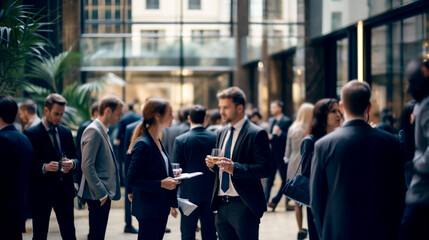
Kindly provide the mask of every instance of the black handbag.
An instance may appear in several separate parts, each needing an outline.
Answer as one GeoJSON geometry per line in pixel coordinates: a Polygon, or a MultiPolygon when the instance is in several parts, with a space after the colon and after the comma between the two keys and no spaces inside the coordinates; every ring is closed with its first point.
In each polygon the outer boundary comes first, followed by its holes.
{"type": "Polygon", "coordinates": [[[288,180],[282,190],[283,194],[287,196],[288,198],[293,200],[298,203],[306,206],[309,207],[310,203],[310,197],[309,178],[305,177],[300,174],[298,174],[299,169],[302,165],[302,163],[303,159],[301,157],[301,160],[292,180],[288,180]]]}

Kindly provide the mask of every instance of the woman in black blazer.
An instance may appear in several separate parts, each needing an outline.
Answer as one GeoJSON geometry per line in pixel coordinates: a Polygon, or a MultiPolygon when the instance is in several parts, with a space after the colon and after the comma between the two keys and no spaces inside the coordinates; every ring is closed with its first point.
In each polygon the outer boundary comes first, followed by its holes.
{"type": "MultiPolygon", "coordinates": [[[[308,130],[307,135],[302,141],[301,145],[302,167],[302,175],[310,179],[311,166],[311,162],[313,157],[315,141],[338,128],[341,123],[341,114],[339,108],[338,100],[334,99],[330,99],[326,98],[318,101],[315,105],[313,111],[313,119],[308,130]]],[[[307,218],[309,233],[309,240],[315,240],[319,239],[313,220],[313,216],[310,208],[307,208],[307,218]]],[[[298,239],[305,239],[306,234],[298,234],[298,239]]]]}
{"type": "MultiPolygon", "coordinates": [[[[144,121],[136,127],[131,144],[132,148],[131,155],[131,161],[127,176],[127,181],[130,187],[131,192],[128,196],[132,204],[132,214],[138,219],[139,225],[138,239],[153,240],[163,239],[163,237],[169,213],[171,208],[177,208],[177,197],[176,186],[181,183],[174,179],[172,167],[169,157],[158,137],[164,128],[170,128],[173,119],[172,108],[168,101],[158,98],[152,98],[147,101],[143,110],[143,117],[144,121]]],[[[176,215],[174,210],[171,215],[176,215]]]]}

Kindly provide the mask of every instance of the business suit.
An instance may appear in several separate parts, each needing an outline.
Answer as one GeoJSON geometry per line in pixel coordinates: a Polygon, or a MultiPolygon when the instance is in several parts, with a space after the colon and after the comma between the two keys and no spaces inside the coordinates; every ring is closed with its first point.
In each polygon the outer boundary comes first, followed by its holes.
{"type": "Polygon", "coordinates": [[[162,139],[162,143],[164,144],[166,150],[169,155],[169,156],[173,157],[173,152],[174,144],[176,137],[188,131],[189,131],[190,127],[189,123],[185,122],[181,122],[181,123],[174,124],[169,128],[167,128],[163,129],[162,139]]]}
{"type": "Polygon", "coordinates": [[[177,208],[177,190],[168,190],[161,187],[161,180],[169,177],[173,177],[173,173],[171,164],[165,149],[160,141],[164,153],[167,157],[168,167],[156,144],[147,130],[144,135],[135,142],[131,155],[131,162],[127,176],[127,181],[131,189],[133,195],[132,210],[132,215],[138,219],[139,223],[139,239],[162,239],[164,233],[171,207],[177,208]]]}
{"type": "Polygon", "coordinates": [[[82,154],[82,163],[81,165],[83,174],[78,194],[82,198],[87,200],[89,211],[89,224],[90,228],[89,232],[88,239],[104,239],[110,208],[111,200],[119,200],[121,196],[118,169],[114,153],[110,141],[103,124],[100,120],[96,119],[87,127],[82,136],[81,144],[82,154]],[[107,202],[102,206],[100,206],[99,200],[107,196],[107,202]]]}
{"type": "MultiPolygon", "coordinates": [[[[260,179],[268,176],[270,172],[270,152],[268,138],[266,131],[245,119],[233,148],[230,158],[234,163],[233,173],[231,176],[231,182],[239,196],[234,198],[231,202],[219,195],[220,182],[219,169],[216,164],[213,169],[217,173],[212,198],[212,209],[218,212],[216,218],[216,225],[220,239],[258,239],[259,227],[260,219],[266,209],[266,204],[263,189],[260,179]],[[246,219],[246,224],[243,223],[243,219],[246,219]],[[234,229],[230,229],[232,225],[234,229]]],[[[227,127],[218,133],[216,147],[221,148],[226,144],[229,128],[227,127]]]]}
{"type": "Polygon", "coordinates": [[[199,217],[201,222],[201,231],[203,240],[217,239],[213,213],[210,206],[211,194],[213,190],[215,175],[207,168],[204,160],[206,156],[211,154],[211,150],[216,146],[216,134],[203,128],[202,126],[198,126],[177,137],[174,146],[174,154],[173,162],[179,163],[183,171],[187,173],[196,172],[202,172],[204,175],[190,179],[184,180],[179,189],[179,196],[199,206],[189,217],[182,214],[181,221],[182,240],[195,240],[195,231],[199,217]]]}
{"type": "Polygon", "coordinates": [[[125,182],[125,198],[124,196],[125,205],[124,209],[125,213],[125,220],[126,226],[131,226],[132,224],[131,209],[131,203],[128,198],[128,193],[129,193],[133,192],[129,190],[129,185],[126,178],[130,164],[131,159],[131,155],[127,153],[129,147],[131,143],[131,139],[134,131],[138,124],[142,122],[143,121],[139,120],[129,124],[126,127],[125,136],[123,142],[124,140],[124,146],[125,144],[123,155],[124,162],[125,182]]]}
{"type": "Polygon", "coordinates": [[[316,142],[310,180],[310,188],[311,206],[319,236],[323,239],[333,240],[338,239],[378,239],[396,239],[404,205],[405,188],[403,164],[398,140],[392,135],[377,129],[374,129],[362,119],[354,119],[344,123],[341,128],[323,137],[316,142]]]}
{"type": "Polygon", "coordinates": [[[2,183],[2,195],[6,197],[0,197],[0,205],[3,209],[0,215],[0,234],[7,239],[22,239],[22,235],[20,225],[20,216],[25,203],[24,193],[28,180],[33,157],[33,148],[30,141],[11,124],[6,126],[0,130],[0,183],[2,183]]]}
{"type": "MultiPolygon", "coordinates": [[[[276,118],[272,117],[268,120],[270,128],[270,132],[272,135],[272,139],[270,140],[272,164],[271,173],[267,180],[267,186],[265,192],[266,201],[269,201],[271,191],[274,181],[277,170],[278,170],[282,180],[281,189],[282,189],[286,182],[287,169],[287,165],[283,160],[285,152],[288,130],[292,123],[291,119],[284,115],[283,114],[279,121],[276,120],[276,118]],[[281,134],[279,135],[273,133],[273,128],[277,125],[281,130],[281,134]]],[[[281,191],[278,191],[277,195],[271,200],[276,206],[281,199],[283,195],[281,191]]]]}
{"type": "MultiPolygon", "coordinates": [[[[75,191],[73,179],[74,170],[66,173],[60,171],[54,172],[43,172],[42,167],[52,161],[59,161],[59,157],[56,153],[53,143],[42,120],[40,124],[24,131],[24,133],[28,138],[32,144],[34,151],[34,157],[32,165],[28,189],[29,195],[29,200],[32,211],[33,221],[33,239],[46,239],[49,226],[49,220],[52,208],[54,209],[56,214],[61,233],[62,239],[76,239],[75,233],[73,208],[74,204],[75,191]]],[[[76,151],[71,131],[63,125],[56,126],[60,141],[60,149],[66,155],[68,159],[73,159],[75,167],[80,163],[76,158],[76,151]]]]}
{"type": "MultiPolygon", "coordinates": [[[[80,142],[81,144],[82,135],[84,131],[93,121],[92,119],[89,120],[81,124],[78,129],[76,137],[76,142],[75,140],[76,146],[76,150],[77,156],[80,162],[82,159],[81,146],[80,142]]],[[[80,182],[82,178],[82,173],[81,166],[77,166],[76,169],[75,179],[75,183],[80,184],[80,182]]]]}

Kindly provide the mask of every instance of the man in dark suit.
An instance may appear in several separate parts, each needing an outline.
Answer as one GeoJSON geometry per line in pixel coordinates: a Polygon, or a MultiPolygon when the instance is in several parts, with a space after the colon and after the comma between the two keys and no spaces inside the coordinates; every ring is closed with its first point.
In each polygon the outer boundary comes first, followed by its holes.
{"type": "MultiPolygon", "coordinates": [[[[140,120],[134,122],[127,125],[126,127],[124,140],[124,145],[125,145],[123,154],[124,164],[124,172],[127,173],[130,165],[130,156],[128,152],[128,151],[133,133],[138,124],[142,122],[141,118],[140,120]]],[[[131,203],[128,198],[129,197],[124,197],[125,204],[124,208],[125,214],[125,223],[124,232],[127,233],[134,233],[134,234],[138,233],[138,230],[133,227],[132,224],[131,207],[131,203]]],[[[133,192],[129,189],[130,187],[127,182],[127,180],[125,177],[125,196],[128,196],[128,192],[133,192]]]]}
{"type": "Polygon", "coordinates": [[[320,238],[326,240],[346,239],[350,240],[397,239],[398,231],[404,206],[405,186],[403,164],[398,140],[392,135],[381,130],[372,128],[364,119],[369,113],[371,106],[370,100],[371,90],[367,83],[355,80],[349,82],[342,88],[341,95],[340,109],[344,114],[345,122],[341,128],[316,141],[310,179],[310,187],[311,207],[320,238]]]}
{"type": "Polygon", "coordinates": [[[216,134],[205,129],[203,125],[206,114],[206,109],[199,105],[195,105],[190,110],[189,117],[191,130],[177,137],[174,146],[173,162],[180,164],[182,171],[187,173],[196,172],[202,172],[204,175],[183,181],[179,188],[179,196],[190,201],[199,207],[188,216],[182,214],[181,221],[181,226],[182,240],[195,240],[195,230],[197,226],[198,219],[200,219],[201,225],[201,234],[203,240],[215,240],[217,239],[213,213],[210,206],[211,194],[213,191],[215,177],[207,168],[204,160],[206,155],[209,155],[216,144],[216,134]]]}
{"type": "Polygon", "coordinates": [[[228,123],[228,126],[218,133],[216,147],[222,149],[224,156],[215,162],[211,156],[206,156],[206,165],[216,173],[216,177],[212,199],[212,209],[218,211],[215,220],[216,226],[220,239],[229,239],[254,240],[258,239],[260,219],[266,209],[266,203],[260,178],[268,177],[270,170],[270,153],[268,136],[266,131],[250,122],[245,115],[245,104],[246,100],[244,92],[237,87],[232,87],[222,91],[217,94],[221,114],[223,121],[228,123]]]}
{"type": "Polygon", "coordinates": [[[189,107],[184,107],[186,108],[182,108],[178,111],[179,123],[173,124],[170,128],[166,128],[163,130],[162,137],[162,141],[169,156],[173,158],[173,150],[174,144],[176,137],[188,131],[189,131],[190,127],[188,121],[187,121],[189,114],[189,107]]]}
{"type": "Polygon", "coordinates": [[[22,239],[20,215],[21,217],[23,207],[25,206],[24,193],[29,175],[31,164],[33,157],[33,149],[31,144],[27,137],[26,137],[15,128],[13,124],[18,111],[18,106],[14,99],[10,96],[0,96],[0,182],[2,185],[2,193],[3,197],[0,198],[0,205],[3,209],[0,215],[0,235],[6,239],[22,239]]]}
{"type": "Polygon", "coordinates": [[[79,163],[76,155],[76,151],[71,131],[66,127],[60,124],[65,110],[66,100],[60,94],[49,94],[45,100],[44,107],[45,116],[40,124],[24,131],[24,134],[28,137],[32,144],[34,151],[34,158],[32,166],[29,184],[29,200],[32,211],[33,221],[33,240],[43,239],[47,239],[51,210],[54,209],[60,229],[61,235],[63,239],[76,239],[74,223],[74,213],[73,211],[75,191],[73,180],[73,171],[79,163]]]}
{"type": "Polygon", "coordinates": [[[130,103],[128,106],[128,110],[123,116],[121,120],[116,126],[116,128],[117,134],[113,142],[115,144],[113,145],[116,156],[118,162],[121,185],[122,186],[126,185],[125,184],[125,177],[127,172],[124,169],[124,163],[125,161],[124,154],[122,153],[126,152],[125,147],[125,143],[124,139],[125,139],[126,128],[128,124],[132,123],[141,119],[141,114],[138,114],[134,112],[134,107],[135,103],[130,103]]]}
{"type": "MultiPolygon", "coordinates": [[[[272,117],[268,120],[269,124],[269,136],[271,148],[272,167],[271,169],[272,171],[270,175],[267,180],[267,185],[265,189],[265,193],[266,201],[269,201],[271,191],[277,171],[278,171],[282,179],[282,183],[280,189],[282,189],[286,182],[287,165],[283,160],[285,151],[287,135],[289,127],[292,123],[291,119],[283,114],[283,102],[277,100],[270,103],[270,110],[272,117]]],[[[274,212],[277,205],[280,201],[283,195],[281,191],[279,190],[275,197],[268,203],[268,207],[272,207],[274,212]]],[[[289,206],[286,203],[287,210],[294,210],[294,206],[289,206]]],[[[288,203],[288,200],[285,201],[288,203]]]]}

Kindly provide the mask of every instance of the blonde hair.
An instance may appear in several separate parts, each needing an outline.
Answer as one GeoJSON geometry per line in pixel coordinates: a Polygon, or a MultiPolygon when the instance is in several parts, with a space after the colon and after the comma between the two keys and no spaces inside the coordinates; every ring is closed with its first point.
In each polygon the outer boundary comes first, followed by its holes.
{"type": "Polygon", "coordinates": [[[296,119],[292,125],[291,124],[291,128],[302,128],[307,129],[309,126],[311,122],[313,117],[313,113],[314,105],[310,103],[303,103],[298,110],[296,119]]]}
{"type": "Polygon", "coordinates": [[[143,136],[144,132],[143,126],[143,122],[140,122],[136,127],[133,132],[131,139],[131,141],[129,147],[127,151],[127,154],[130,154],[133,148],[136,141],[142,136],[143,136]]]}

